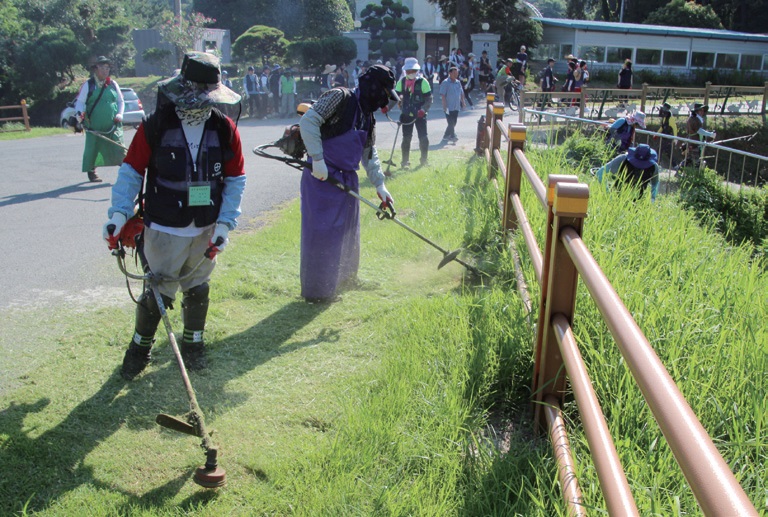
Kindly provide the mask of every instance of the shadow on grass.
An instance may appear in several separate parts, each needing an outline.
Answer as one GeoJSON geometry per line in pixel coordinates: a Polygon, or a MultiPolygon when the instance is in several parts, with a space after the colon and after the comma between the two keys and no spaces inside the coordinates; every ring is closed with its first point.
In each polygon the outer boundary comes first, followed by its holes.
{"type": "MultiPolygon", "coordinates": [[[[178,372],[178,367],[169,348],[160,346],[150,369],[130,383],[119,376],[119,364],[98,391],[75,407],[59,424],[39,434],[25,423],[29,416],[44,411],[52,403],[50,398],[42,398],[33,403],[13,404],[0,413],[0,461],[4,473],[0,478],[0,515],[40,511],[55,505],[57,499],[83,485],[90,485],[111,492],[122,492],[128,499],[124,507],[154,507],[175,496],[184,485],[191,481],[192,470],[144,494],[130,493],[95,477],[92,467],[87,464],[87,456],[122,427],[140,430],[155,428],[155,415],[160,412],[173,413],[173,408],[188,409],[188,402],[178,372]]],[[[244,332],[212,345],[210,349],[211,366],[201,374],[192,374],[191,379],[204,412],[210,401],[222,396],[224,384],[276,357],[306,346],[335,340],[339,337],[324,329],[314,338],[282,347],[292,336],[328,308],[326,304],[310,305],[303,302],[289,303],[244,332]]],[[[137,457],[124,456],[123,460],[133,465],[136,476],[140,477],[153,468],[150,450],[141,450],[139,444],[131,450],[137,457]]],[[[183,505],[192,508],[216,499],[216,493],[201,489],[185,500],[183,505]]],[[[239,405],[240,399],[225,394],[225,405],[239,405]]],[[[124,480],[126,484],[132,484],[133,480],[124,480]]]]}

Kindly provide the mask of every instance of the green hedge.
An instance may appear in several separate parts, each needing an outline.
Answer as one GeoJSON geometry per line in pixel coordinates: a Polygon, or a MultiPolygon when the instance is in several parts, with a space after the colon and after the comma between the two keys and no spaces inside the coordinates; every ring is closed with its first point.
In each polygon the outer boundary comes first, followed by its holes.
{"type": "Polygon", "coordinates": [[[706,168],[700,170],[693,168],[685,168],[680,181],[680,197],[685,207],[694,211],[701,217],[713,223],[718,230],[725,234],[727,239],[736,244],[750,242],[756,246],[758,255],[768,255],[768,190],[748,187],[730,187],[723,183],[722,178],[713,170],[706,168]]]}

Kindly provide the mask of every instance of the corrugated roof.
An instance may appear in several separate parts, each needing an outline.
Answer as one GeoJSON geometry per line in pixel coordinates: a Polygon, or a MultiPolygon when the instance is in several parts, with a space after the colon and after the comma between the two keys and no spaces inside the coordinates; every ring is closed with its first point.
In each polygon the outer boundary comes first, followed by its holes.
{"type": "Polygon", "coordinates": [[[723,30],[696,28],[689,28],[642,24],[563,19],[555,18],[534,17],[533,19],[539,21],[545,25],[570,28],[575,30],[608,32],[626,34],[646,34],[664,36],[673,36],[712,39],[763,42],[768,43],[768,35],[747,33],[723,30]]]}

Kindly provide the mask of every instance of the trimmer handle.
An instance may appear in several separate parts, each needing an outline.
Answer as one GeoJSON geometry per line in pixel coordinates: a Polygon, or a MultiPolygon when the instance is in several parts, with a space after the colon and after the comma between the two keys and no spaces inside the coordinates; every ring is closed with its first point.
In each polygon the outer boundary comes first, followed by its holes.
{"type": "Polygon", "coordinates": [[[382,201],[379,206],[379,210],[376,215],[379,220],[388,219],[395,219],[396,213],[394,206],[391,202],[386,202],[382,201]]]}
{"type": "Polygon", "coordinates": [[[214,249],[218,246],[224,243],[224,238],[220,236],[216,240],[205,252],[204,254],[206,258],[211,259],[216,256],[215,255],[214,249]]]}

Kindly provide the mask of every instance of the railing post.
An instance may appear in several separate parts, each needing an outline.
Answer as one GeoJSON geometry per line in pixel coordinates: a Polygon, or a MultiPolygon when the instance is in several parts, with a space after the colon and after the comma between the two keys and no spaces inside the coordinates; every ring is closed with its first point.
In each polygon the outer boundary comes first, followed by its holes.
{"type": "Polygon", "coordinates": [[[644,113],[645,113],[645,109],[648,91],[648,84],[643,82],[642,87],[640,110],[644,113]]]}
{"type": "Polygon", "coordinates": [[[533,388],[535,411],[534,420],[538,425],[537,430],[546,429],[546,423],[542,409],[542,402],[546,396],[553,396],[562,404],[565,393],[566,373],[562,357],[551,322],[554,315],[560,314],[571,324],[575,308],[578,272],[559,237],[562,229],[570,226],[581,236],[584,222],[587,212],[589,188],[586,184],[579,184],[577,176],[549,175],[548,198],[549,207],[542,280],[540,309],[538,321],[535,351],[533,388]]]}
{"type": "Polygon", "coordinates": [[[503,103],[493,103],[490,138],[490,157],[488,171],[488,175],[489,179],[493,179],[496,175],[498,168],[494,156],[495,151],[500,149],[501,141],[501,134],[498,128],[497,121],[503,121],[504,107],[503,103]]]}
{"type": "Polygon", "coordinates": [[[31,131],[30,123],[27,109],[26,100],[22,99],[20,103],[26,131],[31,131]]]}
{"type": "Polygon", "coordinates": [[[712,85],[711,81],[707,81],[705,84],[705,91],[704,98],[703,102],[705,106],[708,106],[709,102],[711,86],[712,85]]]}
{"type": "Polygon", "coordinates": [[[764,85],[764,93],[763,98],[762,109],[761,114],[763,119],[763,123],[765,126],[766,120],[766,109],[768,102],[768,81],[766,81],[764,85]]]}
{"type": "Polygon", "coordinates": [[[583,119],[585,114],[586,102],[587,98],[586,91],[587,87],[586,84],[583,84],[579,96],[580,97],[579,101],[580,103],[579,118],[583,119]]]}
{"type": "Polygon", "coordinates": [[[518,124],[525,124],[525,112],[524,108],[526,104],[526,91],[525,87],[521,87],[520,91],[518,111],[518,124]]]}
{"type": "Polygon", "coordinates": [[[517,217],[511,203],[511,196],[514,192],[519,195],[522,175],[522,167],[514,155],[514,150],[519,149],[524,150],[527,130],[525,126],[521,124],[510,124],[508,128],[507,172],[504,199],[502,224],[505,231],[513,231],[517,229],[517,217]]]}

